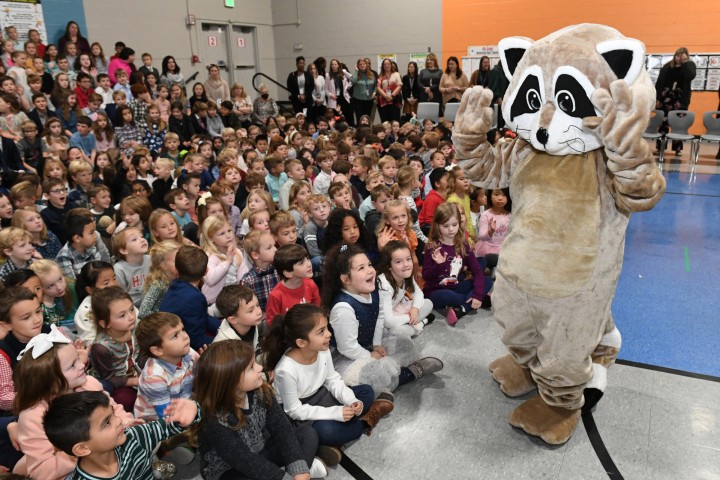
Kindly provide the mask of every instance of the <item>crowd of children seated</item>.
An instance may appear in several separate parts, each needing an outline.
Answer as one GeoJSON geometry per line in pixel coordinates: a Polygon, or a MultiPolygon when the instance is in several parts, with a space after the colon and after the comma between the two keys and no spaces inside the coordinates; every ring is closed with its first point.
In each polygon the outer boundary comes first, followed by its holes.
{"type": "Polygon", "coordinates": [[[444,368],[441,359],[423,356],[413,337],[431,334],[437,312],[451,325],[478,308],[491,308],[492,277],[511,214],[509,191],[472,188],[464,172],[454,165],[449,123],[417,122],[414,117],[375,124],[366,115],[355,128],[343,115],[342,103],[309,121],[302,110],[292,117],[273,116],[263,125],[253,124],[246,103],[208,102],[202,84],[194,85],[189,101],[184,98],[182,78],[172,56],[163,59],[161,76],[147,53],[138,72],[132,64],[134,52],[121,44],[109,61],[98,43],[88,44],[72,21],[62,49],[40,43],[35,31],[22,43],[13,27],[6,29],[4,65],[10,76],[0,77],[0,133],[3,137],[0,216],[0,466],[30,478],[152,478],[152,470],[173,469],[158,459],[178,447],[199,455],[203,478],[323,478],[342,457],[342,446],[370,432],[393,407],[395,389],[444,368]]]}

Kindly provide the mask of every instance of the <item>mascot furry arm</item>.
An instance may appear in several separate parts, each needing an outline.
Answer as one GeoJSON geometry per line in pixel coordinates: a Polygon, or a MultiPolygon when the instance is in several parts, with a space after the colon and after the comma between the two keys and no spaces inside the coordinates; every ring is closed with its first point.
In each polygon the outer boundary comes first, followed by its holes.
{"type": "Polygon", "coordinates": [[[500,259],[493,299],[496,320],[504,329],[502,339],[510,354],[489,364],[503,392],[510,396],[523,395],[537,389],[539,394],[517,407],[508,418],[511,424],[554,445],[566,442],[574,432],[583,406],[590,408],[603,396],[607,370],[619,352],[621,338],[609,312],[622,264],[625,232],[630,213],[651,209],[664,194],[665,182],[642,135],[655,101],[654,88],[644,68],[644,45],[606,26],[585,24],[565,28],[536,42],[518,37],[502,40],[499,45],[503,67],[510,83],[501,108],[507,124],[519,135],[512,141],[489,145],[486,136],[492,124],[491,91],[476,86],[464,93],[452,134],[458,162],[474,184],[490,189],[510,186],[514,211],[500,259]]]}

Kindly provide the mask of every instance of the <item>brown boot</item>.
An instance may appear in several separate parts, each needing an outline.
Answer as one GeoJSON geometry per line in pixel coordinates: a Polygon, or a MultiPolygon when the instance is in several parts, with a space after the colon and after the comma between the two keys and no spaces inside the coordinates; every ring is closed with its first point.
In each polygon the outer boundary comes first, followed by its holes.
{"type": "Polygon", "coordinates": [[[526,401],[511,412],[508,421],[512,426],[523,429],[527,434],[539,437],[549,445],[560,445],[568,441],[572,435],[580,419],[581,411],[549,406],[543,401],[540,394],[526,401]]]}
{"type": "Polygon", "coordinates": [[[365,415],[360,418],[360,420],[365,422],[369,428],[365,433],[369,435],[374,427],[376,426],[380,419],[391,412],[394,408],[394,404],[387,400],[375,400],[365,415]]]}
{"type": "Polygon", "coordinates": [[[508,354],[508,355],[499,358],[490,363],[489,368],[492,374],[493,379],[500,384],[501,391],[506,395],[512,397],[516,397],[524,395],[536,389],[536,385],[530,373],[529,369],[521,366],[508,354]]]}

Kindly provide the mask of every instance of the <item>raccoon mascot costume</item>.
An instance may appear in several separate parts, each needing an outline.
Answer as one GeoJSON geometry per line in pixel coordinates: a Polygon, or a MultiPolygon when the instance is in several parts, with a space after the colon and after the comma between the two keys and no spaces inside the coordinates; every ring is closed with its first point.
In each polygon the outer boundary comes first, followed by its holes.
{"type": "Polygon", "coordinates": [[[507,126],[518,134],[516,139],[491,145],[485,137],[492,124],[492,91],[477,86],[464,92],[453,132],[457,160],[474,184],[490,189],[510,186],[514,212],[500,257],[492,300],[496,318],[504,330],[502,340],[510,353],[490,363],[490,371],[502,390],[508,396],[520,396],[536,390],[540,393],[518,406],[509,416],[509,423],[551,444],[562,444],[572,436],[583,409],[593,408],[606,387],[607,369],[616,359],[622,339],[612,320],[611,305],[623,259],[625,233],[630,213],[649,210],[662,198],[666,181],[655,164],[648,143],[641,137],[655,103],[655,89],[644,67],[644,44],[603,25],[583,24],[565,28],[537,41],[519,37],[503,39],[499,44],[502,65],[510,83],[501,106],[507,126]]]}

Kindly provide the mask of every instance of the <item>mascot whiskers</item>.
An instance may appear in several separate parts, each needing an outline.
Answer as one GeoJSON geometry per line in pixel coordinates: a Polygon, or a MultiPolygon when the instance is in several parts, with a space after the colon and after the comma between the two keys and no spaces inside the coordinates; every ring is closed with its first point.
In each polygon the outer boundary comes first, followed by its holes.
{"type": "Polygon", "coordinates": [[[504,329],[502,340],[510,353],[490,363],[490,369],[501,390],[509,396],[522,396],[537,389],[538,394],[518,406],[509,416],[509,423],[551,444],[563,444],[573,435],[583,409],[593,408],[602,395],[607,382],[607,368],[615,361],[622,341],[611,314],[611,306],[623,260],[625,234],[630,212],[650,210],[665,192],[665,182],[642,135],[655,104],[655,91],[644,66],[644,45],[605,25],[582,24],[561,29],[538,41],[514,36],[498,43],[503,66],[510,83],[501,108],[508,127],[517,132],[517,139],[490,145],[485,137],[492,124],[491,91],[477,86],[464,93],[453,132],[457,160],[474,184],[487,188],[510,187],[513,204],[513,215],[500,257],[493,296],[494,317],[504,329]]]}

